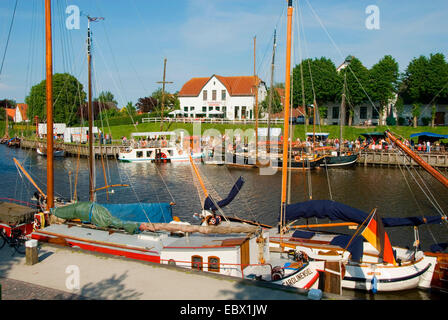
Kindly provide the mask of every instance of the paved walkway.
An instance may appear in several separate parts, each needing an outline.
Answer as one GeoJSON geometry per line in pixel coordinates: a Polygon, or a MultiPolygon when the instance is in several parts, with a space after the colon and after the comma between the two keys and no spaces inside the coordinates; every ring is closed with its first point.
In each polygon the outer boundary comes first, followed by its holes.
{"type": "Polygon", "coordinates": [[[96,255],[69,248],[56,247],[44,245],[39,254],[40,262],[32,266],[25,265],[25,257],[18,254],[12,255],[11,248],[6,247],[0,250],[0,281],[3,285],[3,299],[103,299],[124,300],[128,299],[163,300],[300,300],[308,299],[305,295],[296,290],[286,290],[263,286],[256,282],[189,270],[102,255],[96,255]],[[23,293],[23,287],[30,283],[27,293],[23,293]]]}

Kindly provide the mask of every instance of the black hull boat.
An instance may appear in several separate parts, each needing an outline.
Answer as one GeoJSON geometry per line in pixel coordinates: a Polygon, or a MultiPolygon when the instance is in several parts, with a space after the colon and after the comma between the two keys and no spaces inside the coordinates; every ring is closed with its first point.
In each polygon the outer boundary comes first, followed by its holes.
{"type": "Polygon", "coordinates": [[[353,155],[335,156],[329,156],[325,157],[323,161],[320,164],[320,166],[325,167],[337,167],[346,166],[346,167],[350,166],[354,166],[359,158],[357,154],[353,155]]]}

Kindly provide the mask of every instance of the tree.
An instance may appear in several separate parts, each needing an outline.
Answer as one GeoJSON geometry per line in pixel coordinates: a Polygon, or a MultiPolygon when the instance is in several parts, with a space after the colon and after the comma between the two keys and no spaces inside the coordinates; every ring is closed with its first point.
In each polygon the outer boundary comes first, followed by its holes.
{"type": "MultiPolygon", "coordinates": [[[[86,101],[86,94],[83,90],[82,84],[73,76],[67,73],[59,74],[53,74],[53,97],[54,101],[53,114],[53,118],[54,122],[63,122],[70,126],[78,121],[75,115],[79,113],[80,106],[86,101]]],[[[37,115],[41,119],[46,119],[46,79],[37,84],[32,87],[29,94],[25,99],[25,101],[28,105],[28,112],[27,110],[28,119],[32,119],[37,115]]]]}
{"type": "Polygon", "coordinates": [[[9,108],[15,108],[16,106],[16,102],[15,100],[7,99],[2,99],[4,100],[0,100],[0,120],[5,120],[5,113],[4,109],[9,108]]]}
{"type": "MultiPolygon", "coordinates": [[[[283,108],[280,95],[278,91],[274,88],[272,97],[271,114],[274,114],[282,111],[283,108]]],[[[271,92],[270,88],[269,90],[268,88],[266,98],[260,103],[260,113],[263,112],[267,113],[269,108],[269,104],[271,92]]]]}
{"type": "Polygon", "coordinates": [[[416,128],[418,124],[418,118],[421,114],[421,105],[418,103],[414,103],[412,107],[413,125],[414,128],[416,128]]]}
{"type": "Polygon", "coordinates": [[[429,63],[428,59],[422,55],[421,57],[415,58],[410,62],[405,71],[403,79],[403,84],[402,95],[404,99],[405,103],[422,102],[430,100],[430,97],[428,96],[427,89],[429,87],[427,75],[429,63]]]}
{"type": "Polygon", "coordinates": [[[128,102],[128,104],[122,109],[128,114],[126,115],[135,116],[137,112],[137,110],[135,106],[134,106],[132,102],[128,102]]]}
{"type": "MultiPolygon", "coordinates": [[[[118,112],[116,107],[115,104],[109,102],[103,103],[99,101],[93,101],[92,104],[92,112],[94,120],[96,120],[101,119],[100,115],[105,117],[108,116],[113,116],[118,112]]],[[[77,115],[82,121],[87,121],[88,119],[88,103],[84,103],[78,110],[77,115]]]]}
{"type": "Polygon", "coordinates": [[[349,63],[345,68],[340,71],[339,75],[341,83],[343,83],[344,75],[346,75],[347,84],[346,93],[346,97],[348,108],[349,117],[349,121],[348,125],[351,127],[354,113],[354,108],[359,105],[368,100],[367,92],[368,88],[369,70],[364,66],[362,64],[360,60],[352,56],[349,63]]]}
{"type": "Polygon", "coordinates": [[[112,103],[116,106],[118,105],[117,101],[114,99],[114,95],[109,91],[104,92],[104,91],[99,94],[98,98],[95,98],[94,101],[98,101],[104,103],[112,103]]]}
{"type": "Polygon", "coordinates": [[[393,99],[398,89],[399,66],[395,59],[391,55],[386,55],[370,69],[368,83],[368,93],[372,100],[379,103],[379,110],[381,122],[380,124],[384,125],[383,120],[384,112],[387,112],[387,107],[391,99],[393,99]]]}
{"type": "Polygon", "coordinates": [[[338,75],[335,65],[331,60],[324,57],[319,58],[321,59],[309,59],[303,60],[300,64],[295,66],[293,70],[293,79],[294,83],[293,92],[293,102],[294,106],[302,105],[304,100],[306,105],[314,104],[314,95],[319,106],[328,102],[333,102],[338,100],[341,94],[342,83],[338,75]],[[302,90],[302,85],[304,90],[304,97],[302,90]],[[302,74],[303,76],[303,84],[302,81],[302,74]]]}
{"type": "Polygon", "coordinates": [[[142,113],[149,113],[155,111],[156,111],[157,106],[158,102],[157,99],[156,99],[152,97],[142,97],[144,98],[139,98],[137,104],[136,102],[136,106],[139,112],[142,113]]]}
{"type": "Polygon", "coordinates": [[[395,104],[395,108],[397,116],[396,117],[396,124],[398,127],[399,123],[399,119],[402,114],[404,110],[404,105],[403,98],[399,96],[395,104]]]}

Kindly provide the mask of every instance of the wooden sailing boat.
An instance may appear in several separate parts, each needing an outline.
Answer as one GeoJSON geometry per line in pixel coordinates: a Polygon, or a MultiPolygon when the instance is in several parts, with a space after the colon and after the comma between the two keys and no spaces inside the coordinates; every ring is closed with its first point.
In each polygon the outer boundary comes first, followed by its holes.
{"type": "MultiPolygon", "coordinates": [[[[83,249],[148,261],[219,273],[232,276],[261,279],[275,284],[305,288],[317,287],[319,276],[318,270],[323,268],[324,263],[320,261],[310,261],[298,254],[286,255],[281,252],[269,252],[269,233],[260,226],[243,222],[224,221],[219,225],[206,223],[197,227],[185,222],[176,221],[169,210],[157,210],[158,204],[144,212],[147,218],[151,209],[160,216],[152,215],[148,222],[144,223],[139,220],[124,220],[129,218],[118,219],[113,213],[125,211],[125,204],[118,209],[112,205],[102,205],[92,202],[86,202],[71,206],[67,206],[55,209],[50,212],[60,219],[65,219],[64,223],[54,224],[34,232],[32,237],[41,241],[52,242],[83,249]],[[80,223],[86,220],[90,223],[80,223]]],[[[292,1],[289,1],[288,9],[289,31],[291,31],[292,10],[292,1]]],[[[197,169],[191,158],[192,167],[197,169]]],[[[144,204],[137,204],[140,208],[144,204]]],[[[212,203],[217,203],[211,198],[212,203]]],[[[133,210],[139,209],[134,206],[133,210]]]]}

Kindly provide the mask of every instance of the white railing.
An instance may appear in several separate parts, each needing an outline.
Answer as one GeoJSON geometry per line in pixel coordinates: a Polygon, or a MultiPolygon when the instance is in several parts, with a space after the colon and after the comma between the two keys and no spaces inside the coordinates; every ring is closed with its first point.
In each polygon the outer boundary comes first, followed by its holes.
{"type": "MultiPolygon", "coordinates": [[[[203,123],[226,124],[255,124],[255,119],[240,119],[232,120],[228,119],[212,118],[164,118],[164,122],[187,123],[192,123],[199,122],[203,123]]],[[[155,118],[142,118],[142,123],[156,123],[161,121],[160,117],[155,118]]],[[[283,119],[271,119],[270,122],[272,125],[283,124],[283,119]]],[[[265,119],[261,119],[257,121],[260,124],[267,124],[269,120],[265,119]]]]}

